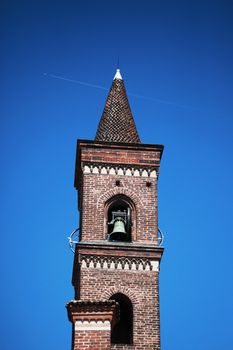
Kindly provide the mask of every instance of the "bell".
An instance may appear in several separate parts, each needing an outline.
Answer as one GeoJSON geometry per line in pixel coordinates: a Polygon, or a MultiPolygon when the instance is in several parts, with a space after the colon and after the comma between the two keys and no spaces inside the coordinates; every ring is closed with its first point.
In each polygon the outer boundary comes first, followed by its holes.
{"type": "Polygon", "coordinates": [[[115,217],[117,218],[114,221],[114,225],[113,230],[109,235],[108,240],[111,241],[126,241],[127,239],[127,234],[125,230],[125,223],[123,219],[124,218],[119,217],[115,217]]]}

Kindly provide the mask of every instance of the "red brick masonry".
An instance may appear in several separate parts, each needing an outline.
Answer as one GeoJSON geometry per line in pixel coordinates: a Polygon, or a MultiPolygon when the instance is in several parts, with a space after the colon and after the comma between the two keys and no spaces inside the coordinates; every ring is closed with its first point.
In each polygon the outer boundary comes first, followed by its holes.
{"type": "Polygon", "coordinates": [[[69,317],[73,324],[73,350],[102,349],[160,350],[159,281],[159,271],[163,248],[159,246],[157,241],[158,223],[157,185],[160,162],[164,146],[158,145],[147,145],[130,143],[124,144],[95,141],[78,141],[75,177],[75,186],[78,190],[80,216],[81,240],[76,246],[72,281],[75,289],[75,298],[83,301],[75,301],[67,304],[69,317]],[[132,211],[132,242],[108,242],[107,237],[107,221],[106,212],[108,204],[113,198],[125,198],[129,201],[132,211]],[[117,314],[116,303],[90,309],[90,302],[98,304],[100,300],[108,300],[115,294],[122,294],[128,298],[132,304],[133,324],[133,336],[132,344],[111,344],[110,337],[117,314]],[[110,310],[111,320],[106,310],[110,310]]]}
{"type": "Polygon", "coordinates": [[[118,317],[118,306],[116,302],[112,300],[90,301],[86,301],[77,300],[67,303],[68,316],[73,325],[73,337],[72,341],[73,345],[72,348],[75,350],[110,350],[111,327],[113,327],[118,317]]]}

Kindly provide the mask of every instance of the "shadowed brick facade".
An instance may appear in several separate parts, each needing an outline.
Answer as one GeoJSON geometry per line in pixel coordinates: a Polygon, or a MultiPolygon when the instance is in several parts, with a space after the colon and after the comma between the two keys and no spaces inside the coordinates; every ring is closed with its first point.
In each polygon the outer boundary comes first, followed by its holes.
{"type": "Polygon", "coordinates": [[[75,185],[79,194],[80,228],[80,242],[76,244],[72,282],[75,290],[75,300],[67,304],[69,318],[73,325],[73,350],[99,349],[115,349],[160,350],[159,283],[159,267],[163,249],[158,243],[157,183],[158,179],[160,162],[163,150],[163,145],[153,145],[141,144],[136,129],[130,109],[121,76],[117,75],[113,82],[98,129],[95,141],[78,140],[75,179],[75,185]],[[130,237],[129,241],[109,240],[109,213],[115,204],[126,205],[130,214],[130,231],[130,237]],[[120,326],[123,321],[128,325],[130,336],[120,330],[120,326]],[[120,129],[115,125],[120,122],[122,140],[114,139],[114,127],[117,135],[120,129]],[[119,119],[113,111],[122,111],[119,119]],[[124,305],[129,307],[128,317],[124,310],[124,305]],[[111,104],[110,97],[114,96],[114,109],[111,104]],[[106,137],[109,129],[109,139],[106,137]]]}

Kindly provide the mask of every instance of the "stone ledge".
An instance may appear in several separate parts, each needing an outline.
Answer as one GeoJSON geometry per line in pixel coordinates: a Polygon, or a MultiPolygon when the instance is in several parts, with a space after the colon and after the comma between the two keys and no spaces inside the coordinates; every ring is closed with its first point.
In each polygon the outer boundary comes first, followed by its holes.
{"type": "Polygon", "coordinates": [[[117,251],[117,250],[132,251],[148,252],[155,253],[161,256],[162,256],[164,249],[164,248],[156,244],[150,244],[137,242],[114,242],[103,240],[95,240],[91,241],[82,241],[78,242],[76,246],[81,249],[87,248],[94,249],[106,249],[110,251],[112,250],[117,251]]]}
{"type": "Polygon", "coordinates": [[[73,300],[68,302],[66,306],[68,313],[68,317],[71,322],[75,324],[77,322],[82,323],[86,322],[87,323],[98,323],[103,322],[101,323],[109,322],[113,325],[118,321],[119,317],[119,305],[116,301],[112,300],[73,300]]]}

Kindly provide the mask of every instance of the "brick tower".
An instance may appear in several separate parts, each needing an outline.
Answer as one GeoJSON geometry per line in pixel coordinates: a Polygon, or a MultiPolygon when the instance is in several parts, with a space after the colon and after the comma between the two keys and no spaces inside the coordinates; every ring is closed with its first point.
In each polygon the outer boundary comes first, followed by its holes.
{"type": "Polygon", "coordinates": [[[160,350],[159,287],[159,267],[163,249],[159,244],[158,237],[157,188],[160,161],[163,150],[163,145],[141,144],[130,108],[123,81],[119,70],[117,70],[103,112],[94,141],[79,140],[77,144],[77,152],[75,176],[75,186],[78,191],[79,199],[80,223],[80,240],[76,245],[72,280],[75,291],[75,299],[67,304],[68,316],[73,325],[72,338],[72,350],[128,349],[143,350],[160,350]]]}

